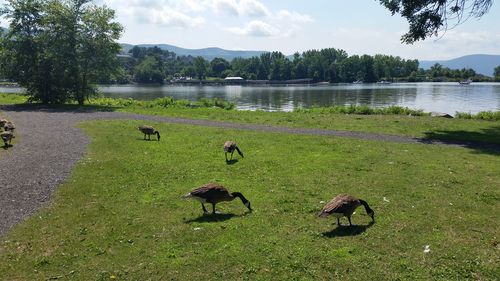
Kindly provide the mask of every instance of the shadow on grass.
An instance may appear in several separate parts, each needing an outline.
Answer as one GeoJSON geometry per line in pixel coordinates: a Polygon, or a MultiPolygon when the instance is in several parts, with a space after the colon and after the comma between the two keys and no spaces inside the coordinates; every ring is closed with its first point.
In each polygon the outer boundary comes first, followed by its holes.
{"type": "Polygon", "coordinates": [[[226,221],[232,218],[239,217],[243,217],[251,213],[252,212],[247,211],[246,213],[240,215],[232,214],[217,214],[219,213],[213,214],[205,214],[197,218],[185,221],[185,223],[194,223],[192,222],[202,223],[219,222],[226,221]]]}
{"type": "Polygon", "coordinates": [[[1,105],[0,108],[2,110],[19,112],[30,111],[55,112],[73,112],[82,113],[103,112],[111,112],[116,111],[119,107],[108,106],[90,105],[73,105],[69,104],[57,105],[33,104],[25,103],[27,104],[21,104],[1,105]]]}
{"type": "Polygon", "coordinates": [[[479,132],[466,131],[462,130],[455,131],[441,130],[426,132],[424,138],[420,139],[420,142],[429,144],[438,143],[456,145],[472,149],[479,153],[482,153],[496,155],[500,155],[500,126],[492,126],[492,127],[483,129],[479,132]]]}
{"type": "Polygon", "coordinates": [[[232,165],[237,163],[239,161],[237,159],[234,159],[230,160],[226,160],[226,164],[228,165],[232,165]]]}
{"type": "Polygon", "coordinates": [[[152,142],[150,141],[155,142],[161,142],[159,141],[155,138],[154,139],[150,139],[146,138],[147,139],[142,138],[138,138],[140,137],[136,138],[136,140],[141,141],[145,141],[152,142]]]}
{"type": "Polygon", "coordinates": [[[330,231],[321,233],[323,236],[331,238],[336,237],[351,236],[355,236],[361,234],[367,230],[369,228],[375,224],[376,223],[372,221],[367,225],[363,225],[343,226],[338,226],[334,229],[330,231]]]}

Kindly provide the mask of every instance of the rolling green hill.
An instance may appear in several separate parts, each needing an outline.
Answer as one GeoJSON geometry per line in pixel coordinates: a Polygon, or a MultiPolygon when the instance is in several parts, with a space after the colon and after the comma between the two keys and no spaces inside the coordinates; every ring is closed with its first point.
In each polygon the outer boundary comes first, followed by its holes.
{"type": "MultiPolygon", "coordinates": [[[[258,56],[266,51],[254,51],[232,50],[227,50],[219,48],[214,47],[210,48],[194,49],[188,49],[166,44],[140,44],[136,46],[145,47],[149,47],[158,46],[159,48],[173,52],[180,56],[186,56],[190,55],[195,57],[197,56],[201,56],[208,60],[211,60],[217,57],[225,59],[229,61],[237,57],[248,58],[258,56]]],[[[135,46],[130,44],[121,44],[123,49],[123,53],[128,53],[129,50],[135,46]]]]}

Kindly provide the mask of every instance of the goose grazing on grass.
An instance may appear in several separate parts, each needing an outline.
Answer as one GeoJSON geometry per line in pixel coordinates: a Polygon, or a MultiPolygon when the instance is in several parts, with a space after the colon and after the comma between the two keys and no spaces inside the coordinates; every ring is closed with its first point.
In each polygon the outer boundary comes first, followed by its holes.
{"type": "Polygon", "coordinates": [[[151,140],[151,135],[156,134],[158,142],[159,140],[160,142],[160,133],[153,128],[152,126],[146,125],[142,125],[137,128],[144,134],[144,140],[146,139],[146,135],[147,135],[149,140],[151,140]]]}
{"type": "Polygon", "coordinates": [[[7,131],[14,131],[15,127],[15,126],[11,121],[7,121],[4,125],[4,130],[7,131]]]}
{"type": "Polygon", "coordinates": [[[231,153],[231,159],[232,161],[233,154],[235,150],[236,150],[241,157],[244,157],[242,152],[241,151],[238,147],[236,143],[237,142],[231,141],[226,141],[224,144],[224,149],[226,160],[227,161],[228,161],[227,157],[227,153],[231,153]]]}
{"type": "Polygon", "coordinates": [[[234,192],[230,193],[226,188],[221,185],[214,183],[209,183],[193,190],[189,193],[183,196],[182,198],[187,199],[193,198],[199,200],[201,203],[204,213],[208,213],[203,203],[208,203],[212,204],[213,208],[212,213],[215,214],[215,205],[220,202],[227,201],[231,201],[238,197],[247,208],[252,211],[250,203],[242,194],[238,192],[234,192]]]}
{"type": "Polygon", "coordinates": [[[5,124],[9,121],[5,119],[0,119],[0,127],[3,128],[4,128],[5,124]]]}
{"type": "Polygon", "coordinates": [[[4,143],[4,147],[6,147],[10,146],[11,140],[16,137],[14,136],[12,131],[5,131],[1,133],[0,132],[0,136],[4,143]]]}
{"type": "Polygon", "coordinates": [[[366,201],[362,200],[348,194],[339,194],[328,203],[325,206],[318,216],[323,218],[332,215],[337,218],[337,222],[340,227],[340,218],[344,216],[348,218],[350,227],[352,226],[351,217],[354,212],[356,208],[362,205],[365,207],[366,212],[372,219],[374,222],[374,211],[371,209],[366,201]]]}

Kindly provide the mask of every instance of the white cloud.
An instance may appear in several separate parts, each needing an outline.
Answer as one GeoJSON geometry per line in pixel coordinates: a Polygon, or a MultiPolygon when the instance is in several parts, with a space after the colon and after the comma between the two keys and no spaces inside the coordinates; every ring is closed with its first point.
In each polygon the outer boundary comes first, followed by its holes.
{"type": "Polygon", "coordinates": [[[315,21],[308,15],[306,15],[300,14],[294,11],[291,12],[287,10],[280,10],[276,15],[276,17],[280,20],[297,23],[309,23],[315,21]]]}
{"type": "Polygon", "coordinates": [[[227,14],[233,16],[244,16],[258,18],[263,18],[272,15],[264,4],[257,0],[239,0],[241,1],[233,0],[212,0],[212,7],[215,12],[221,14],[227,14]]]}
{"type": "Polygon", "coordinates": [[[133,19],[139,23],[181,28],[197,27],[205,23],[205,19],[201,16],[191,14],[194,13],[202,12],[206,5],[206,1],[185,0],[181,1],[161,0],[131,0],[127,1],[113,0],[106,0],[107,4],[121,12],[124,15],[133,19]]]}
{"type": "Polygon", "coordinates": [[[257,21],[252,21],[242,28],[236,27],[227,29],[231,32],[235,34],[242,35],[258,37],[267,37],[274,36],[278,34],[279,34],[279,29],[276,28],[265,22],[256,20],[257,21]]]}
{"type": "Polygon", "coordinates": [[[207,8],[209,6],[210,2],[209,0],[184,0],[177,2],[176,6],[179,11],[190,12],[204,12],[207,8]]]}
{"type": "Polygon", "coordinates": [[[307,23],[313,22],[313,20],[309,15],[301,14],[295,11],[284,10],[272,11],[260,0],[130,0],[126,1],[120,0],[96,0],[99,1],[104,1],[113,8],[119,11],[120,15],[134,20],[139,23],[155,25],[166,27],[191,28],[201,26],[216,14],[234,17],[231,21],[226,21],[222,18],[223,23],[220,24],[210,19],[210,23],[221,26],[225,30],[235,34],[246,36],[261,37],[268,37],[273,36],[288,37],[298,33],[303,29],[303,25],[307,23]],[[232,22],[235,27],[227,28],[228,22],[232,22]],[[245,19],[246,23],[240,21],[245,19]]]}
{"type": "Polygon", "coordinates": [[[404,58],[410,59],[429,60],[446,60],[473,53],[484,54],[497,54],[500,47],[500,32],[479,31],[475,32],[465,32],[453,30],[449,30],[441,37],[433,37],[429,38],[424,41],[419,41],[411,45],[401,44],[400,39],[401,35],[405,33],[406,29],[396,32],[364,28],[339,28],[332,31],[328,44],[337,48],[348,50],[350,54],[367,54],[371,55],[378,54],[387,54],[398,55],[404,58]],[[370,42],[369,50],[366,47],[366,42],[370,42]],[[384,41],[379,39],[384,37],[384,41]]]}
{"type": "Polygon", "coordinates": [[[238,35],[258,37],[270,37],[272,36],[287,37],[293,36],[302,30],[302,25],[315,21],[308,15],[299,13],[294,11],[282,10],[275,13],[270,12],[261,2],[254,0],[241,0],[239,3],[235,0],[214,0],[215,10],[220,13],[223,7],[226,9],[226,14],[241,16],[254,17],[262,18],[262,20],[254,20],[248,23],[243,27],[239,27],[227,28],[226,30],[238,35]]]}
{"type": "Polygon", "coordinates": [[[260,2],[256,0],[241,0],[239,4],[240,14],[241,14],[252,17],[259,17],[257,18],[266,17],[270,15],[270,14],[269,10],[260,2]]]}
{"type": "Polygon", "coordinates": [[[135,17],[139,22],[151,24],[162,25],[184,28],[200,26],[205,22],[204,18],[200,17],[192,17],[188,15],[172,9],[164,7],[165,8],[149,10],[151,9],[135,9],[133,12],[135,17]]]}
{"type": "Polygon", "coordinates": [[[212,5],[213,10],[217,13],[222,14],[228,14],[233,16],[237,16],[240,14],[239,9],[238,3],[234,0],[213,0],[212,5]]]}

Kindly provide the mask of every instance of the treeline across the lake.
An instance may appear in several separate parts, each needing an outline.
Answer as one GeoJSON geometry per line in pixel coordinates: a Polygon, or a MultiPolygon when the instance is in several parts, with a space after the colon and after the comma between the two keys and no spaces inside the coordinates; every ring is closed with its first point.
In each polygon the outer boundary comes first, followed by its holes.
{"type": "Polygon", "coordinates": [[[450,69],[437,63],[428,70],[420,69],[418,60],[406,60],[397,56],[383,55],[368,56],[348,55],[346,51],[333,48],[318,50],[311,50],[288,57],[280,52],[264,53],[257,57],[245,58],[235,58],[231,62],[219,57],[209,61],[200,56],[179,56],[172,52],[158,47],[143,47],[135,46],[125,55],[120,56],[121,70],[110,80],[100,82],[105,83],[162,83],[166,81],[190,79],[203,80],[223,79],[227,77],[240,77],[247,80],[264,80],[283,81],[301,79],[310,79],[314,82],[347,83],[358,81],[366,83],[371,83],[380,81],[403,82],[426,82],[458,81],[468,79],[475,81],[492,81],[491,77],[482,75],[469,68],[457,69],[450,69]]]}

